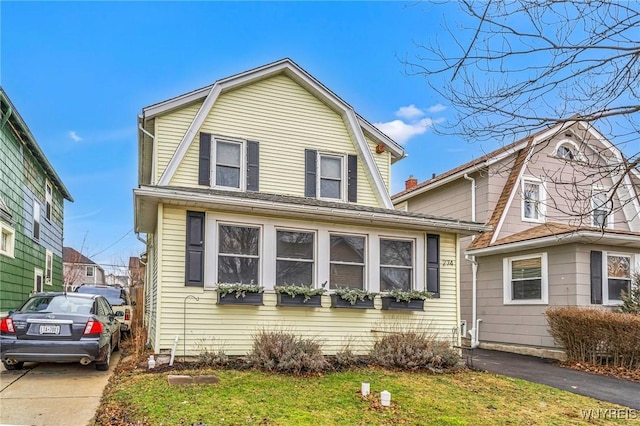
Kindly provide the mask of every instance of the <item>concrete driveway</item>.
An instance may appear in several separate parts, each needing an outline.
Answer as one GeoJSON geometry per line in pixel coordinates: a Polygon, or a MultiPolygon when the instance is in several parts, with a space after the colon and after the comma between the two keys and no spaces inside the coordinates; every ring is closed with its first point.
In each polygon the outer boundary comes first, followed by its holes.
{"type": "Polygon", "coordinates": [[[112,354],[110,370],[103,372],[97,371],[93,363],[86,366],[76,363],[25,363],[25,369],[18,371],[8,371],[0,366],[0,425],[71,426],[93,425],[93,419],[100,402],[103,391],[120,358],[119,351],[112,354]]]}

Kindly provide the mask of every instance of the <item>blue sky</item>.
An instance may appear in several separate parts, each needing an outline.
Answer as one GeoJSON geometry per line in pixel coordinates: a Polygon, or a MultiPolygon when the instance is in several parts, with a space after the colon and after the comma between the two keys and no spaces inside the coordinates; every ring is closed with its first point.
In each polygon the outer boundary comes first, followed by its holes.
{"type": "MultiPolygon", "coordinates": [[[[75,247],[102,264],[122,264],[145,249],[133,234],[133,189],[137,184],[137,156],[136,117],[143,107],[210,84],[220,79],[288,56],[355,108],[357,112],[403,144],[409,156],[393,167],[392,192],[400,191],[410,173],[422,180],[467,161],[497,146],[474,144],[433,134],[431,124],[448,120],[453,114],[428,87],[422,77],[406,75],[400,58],[418,55],[417,43],[427,42],[437,36],[446,8],[430,9],[428,5],[411,2],[287,2],[232,3],[220,2],[0,2],[0,82],[76,201],[65,205],[65,245],[75,247]]],[[[455,22],[455,4],[446,19],[455,22]]]]}

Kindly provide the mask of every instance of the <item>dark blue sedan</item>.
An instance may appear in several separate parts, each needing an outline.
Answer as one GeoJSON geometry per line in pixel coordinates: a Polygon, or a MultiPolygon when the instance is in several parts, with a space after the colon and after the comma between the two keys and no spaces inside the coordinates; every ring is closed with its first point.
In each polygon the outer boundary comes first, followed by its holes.
{"type": "Polygon", "coordinates": [[[84,365],[94,362],[97,370],[108,370],[112,351],[119,350],[120,338],[120,325],[111,306],[105,298],[100,295],[72,293],[39,293],[32,296],[19,308],[0,321],[0,358],[7,370],[17,370],[22,368],[25,362],[79,362],[84,365]]]}

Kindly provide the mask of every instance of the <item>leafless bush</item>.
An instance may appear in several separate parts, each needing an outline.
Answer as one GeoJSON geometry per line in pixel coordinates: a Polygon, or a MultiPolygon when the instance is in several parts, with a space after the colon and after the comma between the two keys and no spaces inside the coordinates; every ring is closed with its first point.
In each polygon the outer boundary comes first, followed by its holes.
{"type": "Polygon", "coordinates": [[[328,366],[318,342],[312,339],[303,339],[290,332],[266,330],[262,329],[253,336],[253,348],[248,357],[249,363],[255,368],[272,372],[298,374],[318,372],[324,371],[328,366]]]}
{"type": "Polygon", "coordinates": [[[565,351],[569,361],[584,362],[631,369],[640,368],[640,317],[632,314],[619,313],[598,309],[588,309],[572,307],[552,308],[546,311],[547,320],[550,333],[554,339],[565,351]]]}
{"type": "Polygon", "coordinates": [[[198,345],[199,349],[196,364],[201,367],[225,367],[229,362],[229,358],[226,354],[223,349],[216,347],[215,343],[208,344],[207,340],[203,339],[198,345]]]}
{"type": "Polygon", "coordinates": [[[429,332],[427,326],[414,329],[403,329],[397,325],[386,329],[383,335],[375,342],[370,354],[371,362],[386,368],[408,370],[428,370],[439,372],[459,366],[461,360],[458,352],[453,349],[448,342],[439,339],[437,335],[429,332]]]}

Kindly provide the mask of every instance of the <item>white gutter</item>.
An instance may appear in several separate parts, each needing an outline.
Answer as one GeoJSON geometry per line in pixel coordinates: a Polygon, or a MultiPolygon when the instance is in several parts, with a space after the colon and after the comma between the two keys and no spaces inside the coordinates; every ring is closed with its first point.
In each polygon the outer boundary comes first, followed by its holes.
{"type": "MultiPolygon", "coordinates": [[[[477,278],[478,264],[474,256],[469,255],[465,255],[465,259],[473,264],[472,265],[472,327],[469,331],[471,338],[471,348],[473,349],[479,347],[479,341],[478,337],[479,331],[479,324],[482,320],[477,318],[477,278]]],[[[465,173],[463,177],[471,182],[471,219],[474,223],[476,220],[476,180],[465,173]]],[[[473,235],[472,240],[476,238],[473,235]]]]}

